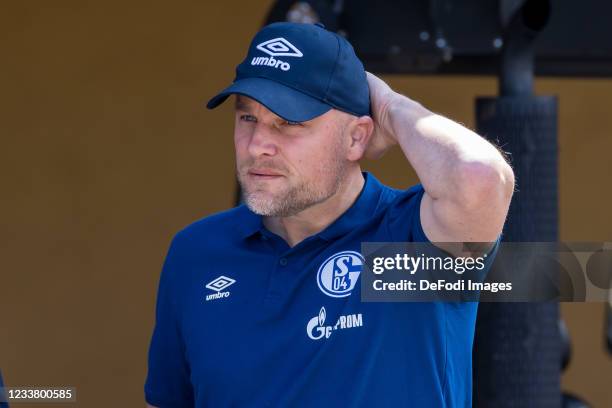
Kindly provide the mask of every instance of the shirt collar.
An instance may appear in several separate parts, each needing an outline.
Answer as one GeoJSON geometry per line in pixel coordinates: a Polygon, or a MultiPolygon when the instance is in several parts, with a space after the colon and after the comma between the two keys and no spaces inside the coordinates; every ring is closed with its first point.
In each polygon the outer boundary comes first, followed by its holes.
{"type": "MultiPolygon", "coordinates": [[[[382,190],[382,185],[370,172],[362,172],[365,181],[362,190],[353,205],[338,218],[322,231],[315,235],[325,240],[332,240],[337,237],[346,233],[351,230],[364,219],[369,218],[374,214],[379,201],[380,194],[382,190]]],[[[238,226],[241,236],[245,239],[250,237],[258,233],[264,233],[263,217],[254,213],[243,204],[239,210],[244,213],[244,217],[238,226]]]]}
{"type": "Polygon", "coordinates": [[[241,204],[238,210],[243,214],[237,226],[240,236],[245,239],[249,238],[254,235],[261,232],[265,228],[263,224],[263,218],[259,215],[252,212],[245,204],[241,204]]]}
{"type": "Polygon", "coordinates": [[[353,229],[364,220],[372,217],[379,202],[380,194],[382,190],[382,185],[371,173],[363,172],[363,176],[365,180],[364,186],[358,197],[351,207],[347,210],[337,219],[317,235],[326,240],[332,240],[348,232],[353,229]]]}

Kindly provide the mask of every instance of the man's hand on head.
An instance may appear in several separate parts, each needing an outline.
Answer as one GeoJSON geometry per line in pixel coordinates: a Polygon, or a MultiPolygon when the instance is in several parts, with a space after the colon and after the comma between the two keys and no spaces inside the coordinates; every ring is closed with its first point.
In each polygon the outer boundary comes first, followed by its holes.
{"type": "Polygon", "coordinates": [[[374,123],[374,131],[367,149],[365,153],[365,157],[373,160],[382,157],[389,148],[397,143],[397,139],[392,133],[390,124],[388,120],[388,113],[393,101],[396,101],[399,94],[395,92],[382,80],[376,76],[366,71],[370,95],[371,107],[374,123]]]}

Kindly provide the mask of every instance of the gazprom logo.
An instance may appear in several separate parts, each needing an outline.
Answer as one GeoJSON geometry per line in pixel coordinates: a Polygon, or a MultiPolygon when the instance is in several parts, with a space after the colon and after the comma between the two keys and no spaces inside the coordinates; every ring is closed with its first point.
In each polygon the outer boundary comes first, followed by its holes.
{"type": "Polygon", "coordinates": [[[253,57],[250,65],[257,66],[267,66],[275,68],[279,68],[284,71],[288,71],[290,68],[290,64],[274,57],[284,56],[291,57],[302,57],[303,55],[301,51],[288,41],[282,37],[278,37],[261,43],[256,46],[257,49],[269,55],[269,57],[253,57]]]}
{"type": "Polygon", "coordinates": [[[322,263],[317,274],[317,283],[321,291],[329,296],[338,298],[349,296],[356,285],[364,264],[364,259],[360,253],[353,251],[342,251],[331,256],[322,263]]]}
{"type": "Polygon", "coordinates": [[[326,339],[332,335],[333,331],[361,327],[363,326],[363,318],[362,313],[343,315],[339,316],[334,325],[325,325],[327,314],[325,307],[321,307],[318,316],[312,317],[307,324],[306,331],[309,338],[313,340],[326,339]]]}

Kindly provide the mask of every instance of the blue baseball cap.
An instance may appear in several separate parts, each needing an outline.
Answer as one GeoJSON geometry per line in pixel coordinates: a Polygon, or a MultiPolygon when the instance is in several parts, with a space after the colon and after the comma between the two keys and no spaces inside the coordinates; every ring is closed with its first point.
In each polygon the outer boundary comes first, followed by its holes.
{"type": "Polygon", "coordinates": [[[322,24],[305,24],[281,22],[265,26],[257,33],[252,41],[246,58],[237,66],[235,79],[231,85],[212,98],[207,104],[207,108],[212,109],[224,102],[232,94],[241,94],[254,99],[279,116],[288,121],[301,122],[312,119],[334,108],[357,116],[370,115],[369,89],[363,64],[356,55],[353,48],[346,39],[324,28],[322,24]]]}

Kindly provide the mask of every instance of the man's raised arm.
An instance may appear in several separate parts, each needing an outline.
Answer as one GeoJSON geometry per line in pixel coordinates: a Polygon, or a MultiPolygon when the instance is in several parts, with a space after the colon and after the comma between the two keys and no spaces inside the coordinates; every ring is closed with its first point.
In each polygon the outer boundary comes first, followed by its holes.
{"type": "Polygon", "coordinates": [[[415,170],[425,191],[420,209],[421,221],[426,236],[433,242],[491,242],[496,240],[502,230],[514,189],[514,173],[497,148],[473,131],[449,119],[428,110],[417,102],[392,90],[384,81],[368,72],[368,79],[375,130],[366,157],[379,158],[391,145],[398,144],[415,170]]]}

